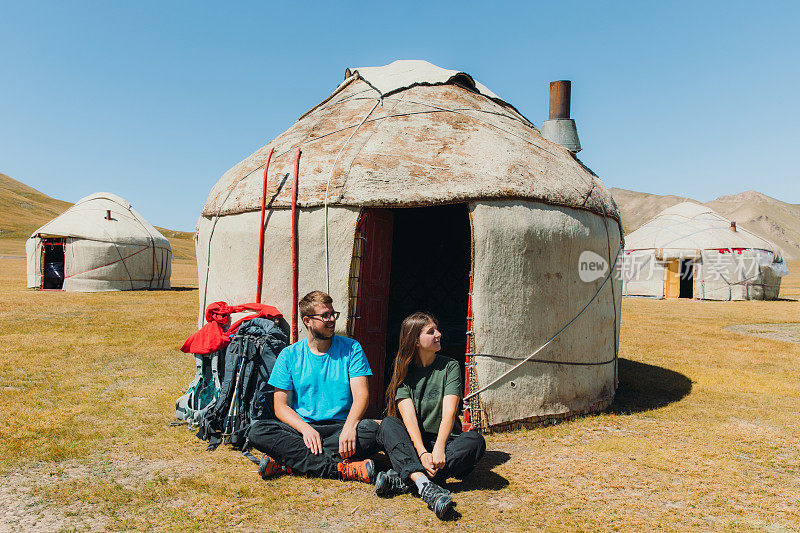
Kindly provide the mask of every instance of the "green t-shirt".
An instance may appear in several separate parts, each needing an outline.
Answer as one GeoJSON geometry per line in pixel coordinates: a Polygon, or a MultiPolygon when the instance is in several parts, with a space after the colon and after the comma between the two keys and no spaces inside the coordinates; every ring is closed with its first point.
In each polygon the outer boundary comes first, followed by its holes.
{"type": "MultiPolygon", "coordinates": [[[[409,367],[407,375],[399,387],[396,394],[396,400],[410,398],[413,402],[421,432],[428,438],[436,438],[442,418],[443,407],[442,403],[445,395],[453,395],[462,396],[461,375],[459,364],[455,360],[437,354],[432,364],[426,367],[419,367],[412,363],[409,367]]],[[[455,436],[463,432],[460,421],[457,415],[451,434],[455,436]]]]}

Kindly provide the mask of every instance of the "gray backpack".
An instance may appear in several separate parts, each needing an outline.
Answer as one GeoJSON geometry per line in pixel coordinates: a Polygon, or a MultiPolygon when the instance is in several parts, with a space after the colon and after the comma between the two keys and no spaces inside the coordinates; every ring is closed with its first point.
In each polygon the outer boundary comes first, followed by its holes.
{"type": "Polygon", "coordinates": [[[203,355],[194,354],[196,370],[195,376],[184,394],[176,400],[176,419],[188,423],[190,427],[198,426],[204,414],[219,397],[224,376],[225,368],[225,348],[212,353],[203,355]]]}

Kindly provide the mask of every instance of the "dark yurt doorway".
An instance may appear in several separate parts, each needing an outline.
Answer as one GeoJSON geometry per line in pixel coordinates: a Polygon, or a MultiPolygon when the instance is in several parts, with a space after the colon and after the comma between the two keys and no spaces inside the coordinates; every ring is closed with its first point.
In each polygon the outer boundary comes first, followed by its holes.
{"type": "Polygon", "coordinates": [[[65,238],[48,238],[43,239],[42,252],[42,283],[41,288],[51,290],[60,290],[63,288],[65,267],[65,253],[64,255],[65,242],[65,238]]]}
{"type": "Polygon", "coordinates": [[[694,280],[694,261],[691,259],[682,259],[680,262],[680,289],[679,298],[693,298],[694,280]]]}
{"type": "Polygon", "coordinates": [[[471,232],[468,209],[465,204],[398,209],[366,209],[362,214],[358,226],[351,279],[351,294],[356,296],[350,304],[350,334],[363,345],[373,372],[370,382],[370,408],[367,416],[379,416],[383,409],[385,388],[390,378],[402,320],[415,311],[428,311],[438,318],[442,335],[442,354],[457,360],[463,368],[466,350],[469,279],[471,264],[471,232]]]}

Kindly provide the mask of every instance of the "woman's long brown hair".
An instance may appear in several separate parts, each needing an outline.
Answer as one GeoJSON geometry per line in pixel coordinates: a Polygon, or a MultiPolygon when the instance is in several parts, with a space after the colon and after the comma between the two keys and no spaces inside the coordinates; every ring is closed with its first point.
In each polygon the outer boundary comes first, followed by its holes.
{"type": "Polygon", "coordinates": [[[432,322],[438,327],[438,321],[433,315],[423,312],[415,312],[404,319],[401,325],[398,350],[393,365],[393,374],[386,392],[386,412],[388,416],[398,417],[399,413],[396,404],[396,394],[399,387],[407,375],[409,366],[413,361],[418,360],[417,345],[422,331],[426,324],[432,322]]]}

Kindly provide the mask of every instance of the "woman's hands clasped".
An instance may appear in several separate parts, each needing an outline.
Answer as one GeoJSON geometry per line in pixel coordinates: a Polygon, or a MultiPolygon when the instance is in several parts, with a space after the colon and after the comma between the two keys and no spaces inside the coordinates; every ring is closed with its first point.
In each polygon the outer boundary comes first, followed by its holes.
{"type": "Polygon", "coordinates": [[[431,477],[435,476],[441,468],[445,466],[446,459],[444,449],[436,447],[434,447],[433,452],[424,451],[420,456],[420,460],[428,476],[431,477]]]}

